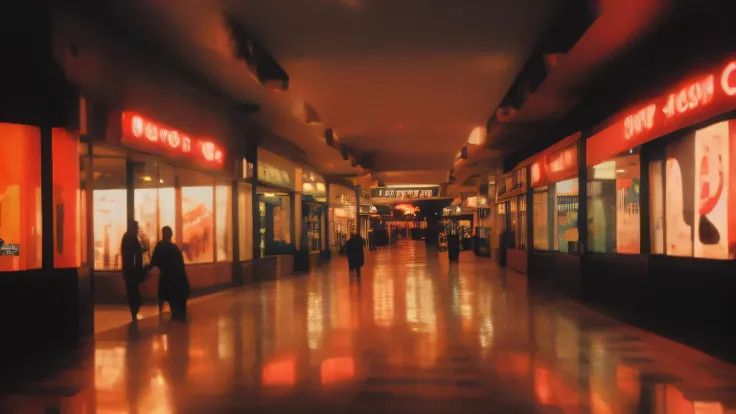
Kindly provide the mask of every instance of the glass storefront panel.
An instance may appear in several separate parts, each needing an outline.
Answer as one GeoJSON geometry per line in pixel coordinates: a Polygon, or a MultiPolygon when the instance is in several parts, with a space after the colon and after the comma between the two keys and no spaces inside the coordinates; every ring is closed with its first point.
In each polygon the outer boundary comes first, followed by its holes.
{"type": "MultiPolygon", "coordinates": [[[[30,126],[0,123],[0,137],[12,144],[13,149],[0,152],[0,271],[16,271],[39,268],[42,264],[41,184],[40,152],[40,129],[30,126]]],[[[74,209],[69,214],[73,217],[74,209]]]]}
{"type": "Polygon", "coordinates": [[[650,222],[651,253],[656,254],[665,254],[665,249],[664,230],[665,226],[664,219],[664,162],[660,160],[650,162],[649,167],[650,203],[650,222]]]}
{"type": "Polygon", "coordinates": [[[559,251],[568,252],[571,248],[570,243],[574,243],[578,241],[577,231],[578,215],[578,195],[579,191],[578,182],[578,178],[573,178],[555,184],[555,203],[556,219],[554,223],[556,236],[554,249],[559,251]]]}
{"type": "Polygon", "coordinates": [[[241,183],[239,186],[238,200],[239,206],[238,218],[239,226],[239,256],[241,261],[252,260],[253,256],[252,215],[252,191],[250,185],[241,183]]]}
{"type": "Polygon", "coordinates": [[[84,193],[80,191],[80,168],[79,139],[62,128],[53,128],[52,134],[53,181],[54,221],[54,268],[75,268],[81,265],[82,246],[81,239],[84,230],[81,226],[82,211],[80,207],[86,203],[85,198],[80,198],[84,193]]]}
{"type": "Polygon", "coordinates": [[[102,271],[116,271],[121,270],[120,244],[123,236],[127,229],[126,205],[127,201],[126,178],[126,160],[124,154],[118,153],[103,146],[96,145],[93,149],[93,223],[94,245],[94,269],[102,271]]]}
{"type": "Polygon", "coordinates": [[[176,225],[176,205],[175,172],[173,167],[157,162],[143,162],[133,164],[134,188],[134,219],[138,222],[139,230],[139,239],[142,244],[144,264],[149,262],[156,245],[161,238],[161,229],[165,226],[169,226],[174,234],[173,241],[177,242],[176,225]]]}
{"type": "Polygon", "coordinates": [[[588,251],[598,253],[640,254],[640,183],[639,152],[637,148],[592,167],[588,169],[588,251]]]}
{"type": "Polygon", "coordinates": [[[216,188],[216,215],[217,257],[217,262],[225,262],[232,261],[232,186],[228,183],[221,182],[216,188]]]}
{"type": "MultiPolygon", "coordinates": [[[[534,237],[533,247],[537,250],[551,250],[551,245],[550,241],[551,237],[550,227],[549,196],[550,191],[549,186],[545,186],[533,190],[533,215],[534,237]]],[[[554,197],[554,193],[551,195],[554,197]]]]}
{"type": "MultiPolygon", "coordinates": [[[[665,250],[666,255],[715,259],[728,259],[736,256],[736,220],[728,217],[733,197],[729,192],[731,163],[736,161],[736,156],[732,155],[734,135],[735,121],[722,121],[690,133],[677,136],[668,143],[665,150],[664,180],[666,189],[664,198],[665,250]]],[[[653,232],[657,230],[661,212],[657,197],[660,192],[652,190],[651,199],[652,211],[650,227],[653,232]]],[[[656,174],[659,168],[656,160],[648,168],[656,174]]],[[[650,181],[655,181],[660,177],[653,175],[650,181]]]]}
{"type": "Polygon", "coordinates": [[[526,233],[527,225],[526,210],[527,212],[526,200],[525,195],[517,196],[518,204],[518,225],[517,236],[519,241],[517,245],[519,249],[526,250],[527,241],[527,237],[526,233]]]}
{"type": "Polygon", "coordinates": [[[210,263],[214,261],[214,219],[213,215],[214,205],[214,176],[186,170],[179,170],[179,177],[181,185],[181,204],[182,240],[181,246],[184,257],[185,263],[210,263]]]}

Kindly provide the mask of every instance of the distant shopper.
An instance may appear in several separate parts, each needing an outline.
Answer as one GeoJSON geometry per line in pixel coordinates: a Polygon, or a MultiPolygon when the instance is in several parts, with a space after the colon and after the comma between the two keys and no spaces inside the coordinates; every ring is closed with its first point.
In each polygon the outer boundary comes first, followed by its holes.
{"type": "Polygon", "coordinates": [[[169,226],[162,227],[162,240],[156,245],[149,265],[147,270],[157,266],[160,270],[158,292],[159,302],[165,301],[169,303],[172,314],[172,321],[186,321],[187,315],[186,304],[189,293],[189,284],[185,269],[184,259],[181,251],[176,244],[172,243],[173,231],[169,226]]]}
{"type": "Polygon", "coordinates": [[[125,283],[127,296],[133,323],[137,322],[137,316],[140,309],[142,300],[140,295],[139,286],[144,275],[142,261],[142,250],[141,245],[138,239],[138,223],[135,221],[131,221],[128,226],[128,230],[123,236],[121,244],[122,270],[125,283]]]}
{"type": "Polygon", "coordinates": [[[349,268],[351,274],[354,270],[359,278],[361,269],[364,264],[364,253],[365,241],[361,236],[355,233],[351,233],[351,237],[346,244],[346,250],[348,258],[349,268]]]}

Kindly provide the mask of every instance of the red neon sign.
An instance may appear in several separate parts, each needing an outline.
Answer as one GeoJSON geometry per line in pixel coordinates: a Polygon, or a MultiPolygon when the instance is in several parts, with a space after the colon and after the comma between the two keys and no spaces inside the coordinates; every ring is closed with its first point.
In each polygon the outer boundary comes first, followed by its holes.
{"type": "Polygon", "coordinates": [[[180,131],[148,119],[134,112],[126,111],[122,115],[123,140],[157,150],[162,150],[169,154],[180,157],[185,157],[197,159],[211,165],[220,166],[224,165],[224,151],[210,140],[193,138],[180,131]]]}
{"type": "Polygon", "coordinates": [[[730,62],[714,73],[686,82],[664,95],[625,114],[619,121],[588,139],[586,163],[589,166],[595,165],[615,155],[626,151],[634,147],[692,124],[703,121],[736,108],[736,60],[730,62]]]}

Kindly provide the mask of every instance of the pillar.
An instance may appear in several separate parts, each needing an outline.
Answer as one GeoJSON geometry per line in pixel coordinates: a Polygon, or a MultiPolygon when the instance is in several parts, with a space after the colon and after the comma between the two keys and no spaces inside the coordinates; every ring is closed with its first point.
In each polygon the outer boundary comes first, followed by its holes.
{"type": "Polygon", "coordinates": [[[578,254],[585,257],[587,250],[587,226],[588,222],[587,215],[587,175],[586,152],[586,139],[582,136],[578,141],[578,164],[579,190],[578,213],[578,231],[579,235],[578,244],[578,254]]]}
{"type": "MultiPolygon", "coordinates": [[[[231,189],[231,204],[232,216],[231,223],[232,227],[231,232],[232,262],[232,282],[234,286],[243,286],[242,267],[240,263],[240,234],[239,213],[241,206],[239,206],[239,181],[233,181],[231,189]]],[[[236,171],[242,171],[242,159],[236,161],[236,167],[236,171]],[[241,168],[237,168],[239,165],[241,168]]]]}
{"type": "Polygon", "coordinates": [[[260,226],[261,222],[260,219],[259,200],[257,184],[258,182],[258,148],[256,140],[252,140],[249,144],[247,154],[247,160],[253,165],[251,181],[252,185],[251,197],[252,217],[252,238],[253,260],[257,260],[261,258],[260,241],[261,241],[260,226]]]}
{"type": "Polygon", "coordinates": [[[357,235],[361,235],[361,227],[360,210],[360,193],[361,191],[359,186],[356,186],[354,192],[355,190],[356,206],[356,233],[357,235]]]}
{"type": "Polygon", "coordinates": [[[42,223],[42,269],[54,269],[54,222],[53,177],[52,135],[52,127],[44,124],[41,128],[41,201],[42,223]]]}
{"type": "Polygon", "coordinates": [[[289,195],[290,209],[290,217],[291,215],[290,224],[290,239],[295,248],[298,249],[299,247],[299,243],[297,239],[296,224],[298,219],[300,222],[300,218],[297,218],[296,211],[296,197],[295,192],[291,191],[289,195]]]}
{"type": "Polygon", "coordinates": [[[534,193],[529,180],[531,176],[531,167],[527,167],[526,175],[527,179],[525,196],[526,204],[526,236],[527,242],[526,246],[527,270],[527,275],[528,277],[531,267],[531,258],[534,247],[534,193]]]}
{"type": "Polygon", "coordinates": [[[329,182],[325,179],[325,192],[326,204],[325,204],[322,212],[323,216],[324,236],[324,256],[329,259],[330,255],[330,234],[329,221],[330,199],[330,186],[329,182]]]}

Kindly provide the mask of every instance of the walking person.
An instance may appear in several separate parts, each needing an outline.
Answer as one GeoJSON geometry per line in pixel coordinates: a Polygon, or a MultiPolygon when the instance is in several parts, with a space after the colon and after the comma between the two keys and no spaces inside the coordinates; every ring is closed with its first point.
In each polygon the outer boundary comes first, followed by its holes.
{"type": "Polygon", "coordinates": [[[135,220],[128,223],[128,229],[123,236],[121,244],[122,268],[122,273],[124,278],[129,306],[133,323],[137,323],[137,316],[141,306],[142,300],[139,289],[140,284],[144,275],[142,261],[142,248],[138,238],[138,224],[135,220]]]}
{"type": "Polygon", "coordinates": [[[365,241],[361,236],[355,233],[351,233],[351,237],[346,244],[346,251],[348,258],[349,270],[351,273],[355,270],[357,278],[360,278],[361,269],[364,264],[364,253],[365,241]]]}
{"type": "Polygon", "coordinates": [[[185,269],[184,259],[181,251],[176,244],[172,243],[173,231],[168,225],[162,228],[162,239],[155,247],[150,263],[147,268],[147,271],[154,267],[159,267],[160,273],[158,291],[159,302],[167,301],[170,306],[172,314],[171,321],[186,321],[187,316],[186,303],[189,293],[189,284],[185,269]]]}

